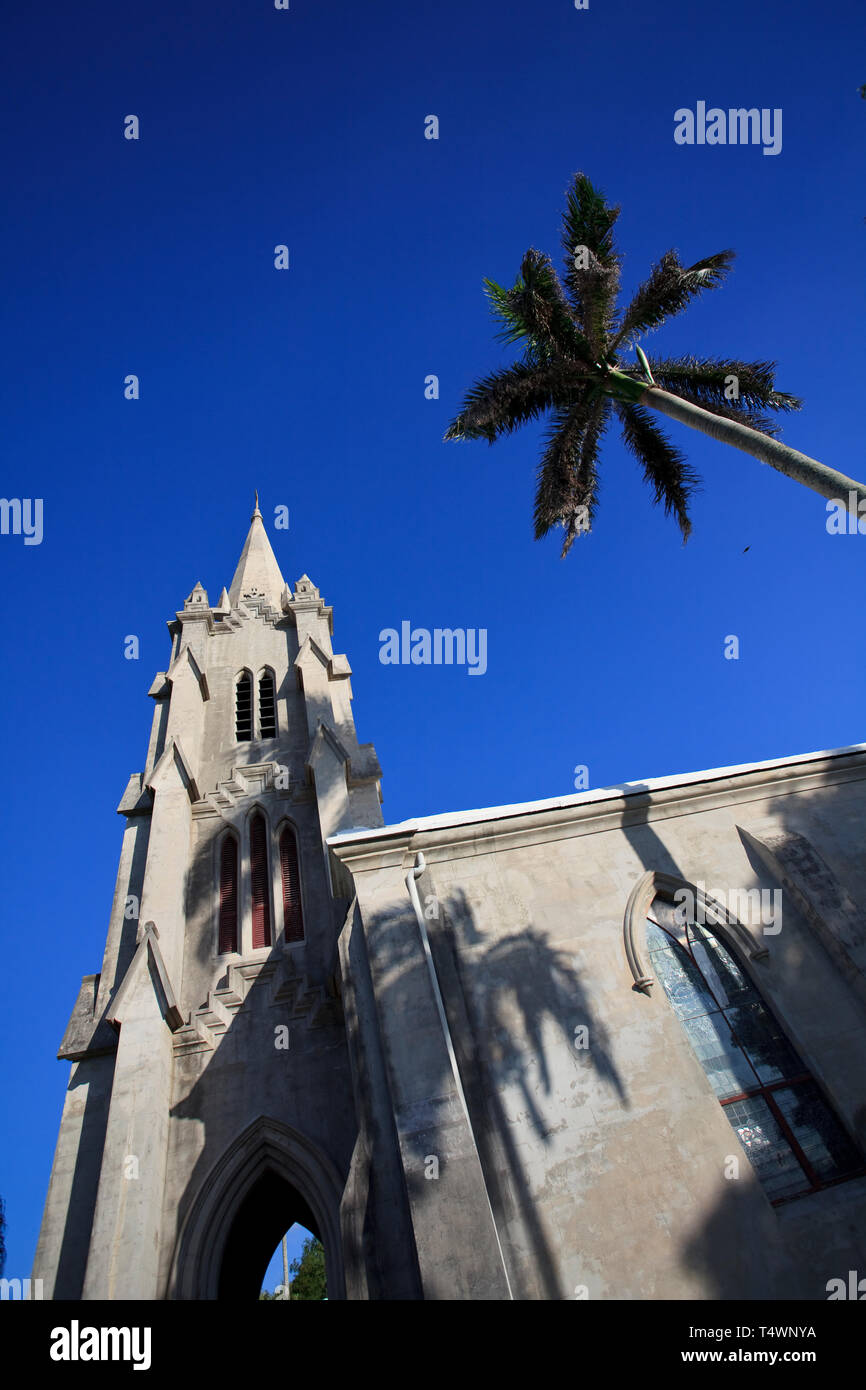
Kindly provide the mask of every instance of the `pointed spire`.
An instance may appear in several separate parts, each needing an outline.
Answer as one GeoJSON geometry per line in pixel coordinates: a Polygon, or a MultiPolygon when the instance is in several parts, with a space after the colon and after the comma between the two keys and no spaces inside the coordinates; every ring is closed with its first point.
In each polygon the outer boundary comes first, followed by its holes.
{"type": "Polygon", "coordinates": [[[256,493],[256,502],[245,544],[229,590],[229,600],[233,609],[245,598],[264,598],[275,608],[280,609],[281,597],[285,584],[266,532],[256,493]]]}

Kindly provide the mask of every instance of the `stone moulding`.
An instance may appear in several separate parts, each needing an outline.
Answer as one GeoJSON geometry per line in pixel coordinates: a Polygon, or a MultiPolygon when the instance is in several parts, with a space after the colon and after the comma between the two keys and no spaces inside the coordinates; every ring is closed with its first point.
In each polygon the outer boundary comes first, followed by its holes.
{"type": "Polygon", "coordinates": [[[101,976],[97,973],[83,976],[79,993],[57,1054],[58,1059],[76,1062],[89,1058],[109,1054],[117,1050],[118,1034],[104,1019],[98,1018],[95,1012],[101,976]]]}
{"type": "Polygon", "coordinates": [[[813,844],[805,836],[789,830],[759,828],[751,831],[743,826],[736,826],[745,847],[773,876],[793,902],[848,983],[856,992],[862,1002],[866,1001],[866,929],[863,911],[813,844]]]}
{"type": "Polygon", "coordinates": [[[275,790],[283,800],[297,800],[298,787],[289,776],[289,785],[284,788],[276,788],[276,778],[284,766],[273,760],[265,762],[233,766],[231,778],[221,780],[215,790],[207,792],[192,805],[192,815],[194,820],[222,815],[235,807],[237,803],[266,791],[275,790]]]}
{"type": "Polygon", "coordinates": [[[158,943],[158,930],[153,922],[146,922],[139,939],[136,951],[120,985],[105,1015],[106,1021],[115,1026],[121,1025],[125,1000],[141,958],[147,953],[153,968],[161,1012],[170,1030],[174,1033],[183,1026],[183,1020],[158,943]]]}
{"type": "Polygon", "coordinates": [[[627,960],[633,979],[633,989],[648,994],[656,980],[644,968],[639,947],[647,914],[653,900],[659,896],[673,903],[676,891],[684,889],[690,892],[696,905],[703,910],[705,918],[725,941],[751,960],[766,959],[769,953],[766,947],[756,942],[748,929],[724,907],[688,881],[659,871],[650,870],[641,877],[633,887],[627,903],[624,919],[624,943],[627,960]]]}
{"type": "Polygon", "coordinates": [[[226,984],[208,992],[206,1003],[190,1013],[189,1019],[174,1033],[173,1046],[175,1056],[214,1051],[244,1003],[253,985],[259,982],[268,986],[267,1005],[281,1010],[290,1023],[300,1023],[306,1030],[340,1026],[343,1020],[340,999],[328,995],[323,986],[315,984],[294,965],[288,948],[284,948],[284,956],[228,964],[226,984]]]}
{"type": "Polygon", "coordinates": [[[168,1298],[183,1300],[209,1300],[217,1298],[220,1263],[230,1229],[243,1200],[267,1170],[273,1172],[290,1184],[307,1204],[316,1221],[325,1250],[329,1300],[345,1299],[345,1284],[341,1253],[340,1204],[344,1183],[331,1159],[300,1131],[262,1115],[229,1145],[202,1181],[179,1236],[172,1265],[168,1298]]]}
{"type": "Polygon", "coordinates": [[[411,866],[416,852],[422,849],[428,864],[581,836],[732,805],[806,792],[864,778],[866,771],[866,744],[836,750],[732,768],[716,769],[583,792],[568,797],[426,817],[385,826],[356,837],[333,835],[327,840],[332,853],[354,872],[380,866],[381,862],[411,866]]]}

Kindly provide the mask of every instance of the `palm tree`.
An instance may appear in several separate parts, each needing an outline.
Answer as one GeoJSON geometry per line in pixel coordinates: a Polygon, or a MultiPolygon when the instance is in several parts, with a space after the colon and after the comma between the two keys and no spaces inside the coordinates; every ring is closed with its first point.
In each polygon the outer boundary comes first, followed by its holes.
{"type": "Polygon", "coordinates": [[[483,438],[490,441],[552,411],[552,418],[540,464],[535,505],[535,535],[538,540],[559,522],[566,531],[562,554],[566,555],[577,535],[590,530],[596,509],[600,443],[613,413],[618,418],[625,444],[641,464],[656,501],[676,517],[685,541],[690,533],[689,500],[700,479],[651,416],[653,409],[742,450],[852,510],[866,495],[865,486],[774,439],[778,426],[762,412],[799,410],[802,401],[774,388],[775,363],[685,357],[648,359],[637,341],[688,306],[698,295],[723,283],[735,254],[725,250],[684,268],[673,250],[664,254],[621,315],[616,306],[621,267],[612,232],[619,213],[582,173],[576,175],[568,194],[561,239],[567,258],[564,290],[549,257],[531,248],[524,257],[519,277],[510,290],[485,279],[486,290],[504,342],[525,344],[521,360],[476,382],[444,439],[483,438]],[[640,363],[627,364],[621,359],[634,346],[640,363]]]}

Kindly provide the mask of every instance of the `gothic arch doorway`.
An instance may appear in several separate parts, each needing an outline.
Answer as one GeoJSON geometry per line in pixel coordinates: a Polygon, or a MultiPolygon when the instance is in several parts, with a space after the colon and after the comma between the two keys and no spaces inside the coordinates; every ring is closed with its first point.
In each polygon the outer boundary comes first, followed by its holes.
{"type": "Polygon", "coordinates": [[[262,1174],[241,1203],[227,1237],[220,1264],[217,1298],[250,1301],[257,1299],[272,1253],[286,1231],[296,1222],[300,1224],[321,1240],[321,1233],[308,1205],[297,1190],[270,1168],[262,1174]]]}
{"type": "Polygon", "coordinates": [[[202,1182],[179,1239],[168,1297],[183,1300],[256,1299],[271,1255],[285,1230],[296,1220],[314,1233],[324,1244],[329,1300],[345,1299],[345,1286],[340,1235],[340,1201],[342,1184],[332,1162],[301,1134],[282,1123],[262,1117],[237,1138],[202,1182]]]}

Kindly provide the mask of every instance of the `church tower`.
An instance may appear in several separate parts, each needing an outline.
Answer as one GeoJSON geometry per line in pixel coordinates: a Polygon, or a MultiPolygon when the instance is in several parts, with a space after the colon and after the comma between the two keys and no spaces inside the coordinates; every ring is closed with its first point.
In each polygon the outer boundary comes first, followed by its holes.
{"type": "Polygon", "coordinates": [[[343,1247],[357,1133],[352,1065],[340,993],[337,942],[349,904],[334,895],[325,841],[339,830],[382,826],[379,765],[372,744],[358,744],[351,708],[351,668],[332,648],[332,611],[306,574],[289,591],[271,547],[257,501],[232,584],[213,605],[199,582],[170,623],[171,659],[149,689],[155,708],[144,770],[131,776],[118,808],[125,830],[102,970],[85,977],[58,1056],[73,1063],[35,1263],[46,1297],[66,1299],[256,1298],[268,1257],[294,1219],[315,1231],[325,1243],[330,1297],[346,1297],[343,1247]]]}

